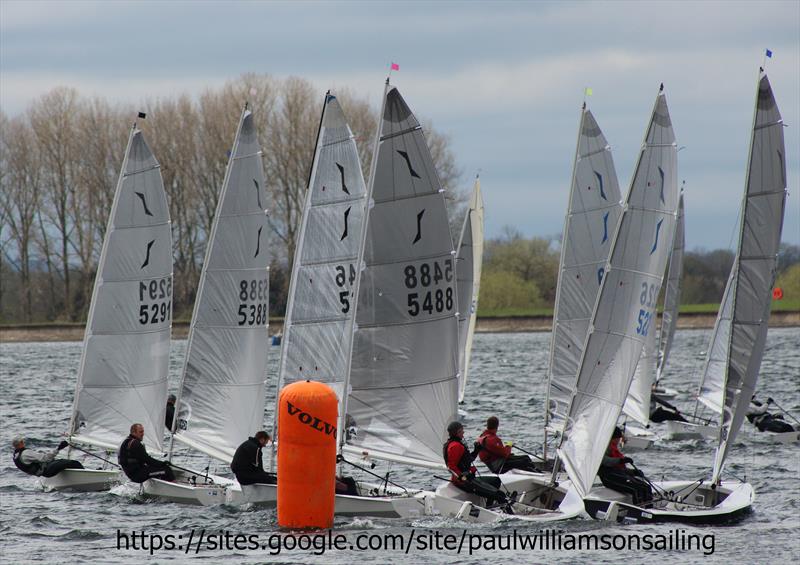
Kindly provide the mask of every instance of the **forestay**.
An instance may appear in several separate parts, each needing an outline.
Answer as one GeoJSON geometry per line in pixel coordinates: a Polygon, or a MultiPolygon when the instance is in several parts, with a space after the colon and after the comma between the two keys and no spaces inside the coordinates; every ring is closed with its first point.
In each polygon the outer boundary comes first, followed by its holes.
{"type": "Polygon", "coordinates": [[[743,198],[738,248],[731,277],[732,315],[724,385],[724,407],[720,419],[719,443],[715,456],[712,482],[719,480],[729,448],[733,443],[747,411],[750,399],[755,390],[765,346],[772,297],[771,292],[777,272],[777,260],[783,223],[786,194],[786,172],[783,124],[767,75],[761,70],[756,100],[745,193],[743,198]]]}
{"type": "Polygon", "coordinates": [[[591,487],[629,388],[645,340],[654,328],[655,308],[665,270],[676,219],[678,196],[676,177],[677,150],[665,96],[659,91],[623,211],[612,244],[611,252],[591,319],[576,384],[558,453],[579,493],[584,497],[591,487]]]}
{"type": "Polygon", "coordinates": [[[664,313],[661,326],[658,332],[650,331],[643,344],[642,355],[637,366],[623,409],[626,415],[643,425],[648,426],[650,422],[650,405],[653,384],[658,378],[666,360],[674,333],[680,294],[680,281],[684,241],[683,220],[683,193],[679,197],[678,213],[672,249],[669,260],[668,278],[665,293],[664,313]]]}
{"type": "Polygon", "coordinates": [[[262,163],[262,156],[251,111],[245,108],[242,114],[220,193],[203,264],[189,335],[178,400],[178,416],[175,439],[219,460],[229,462],[237,446],[263,425],[267,365],[268,279],[269,252],[265,204],[267,200],[262,163]]]}
{"type": "Polygon", "coordinates": [[[475,184],[463,225],[456,260],[456,274],[458,303],[459,343],[459,402],[463,402],[470,363],[471,352],[475,327],[482,265],[484,234],[484,209],[480,186],[480,180],[476,178],[475,184]]]}
{"type": "Polygon", "coordinates": [[[457,304],[453,246],[449,230],[443,192],[420,125],[395,87],[387,86],[372,179],[374,205],[369,214],[365,255],[366,266],[361,283],[351,375],[352,391],[348,400],[348,416],[357,433],[349,439],[349,451],[368,452],[374,457],[440,467],[442,463],[441,449],[447,424],[456,416],[458,389],[458,347],[457,304]]]}
{"type": "MultiPolygon", "coordinates": [[[[358,255],[362,244],[366,190],[355,140],[336,97],[327,93],[325,98],[315,154],[303,211],[291,280],[283,336],[281,361],[277,391],[295,381],[309,379],[326,383],[336,391],[340,401],[339,416],[342,421],[348,377],[348,361],[353,333],[354,316],[356,309],[355,292],[360,274],[358,255]]],[[[342,431],[341,421],[337,428],[342,431]]]]}
{"type": "Polygon", "coordinates": [[[622,207],[619,187],[610,147],[591,112],[583,105],[567,213],[565,219],[561,249],[560,267],[554,312],[553,335],[551,343],[545,424],[547,429],[554,432],[561,431],[574,387],[590,319],[609,254],[611,242],[622,207]]]}
{"type": "Polygon", "coordinates": [[[159,165],[135,124],[131,130],[110,214],[95,281],[86,329],[70,428],[71,440],[109,448],[118,448],[133,423],[141,423],[145,429],[145,441],[152,451],[161,451],[166,402],[172,303],[172,241],[169,210],[159,165]]]}

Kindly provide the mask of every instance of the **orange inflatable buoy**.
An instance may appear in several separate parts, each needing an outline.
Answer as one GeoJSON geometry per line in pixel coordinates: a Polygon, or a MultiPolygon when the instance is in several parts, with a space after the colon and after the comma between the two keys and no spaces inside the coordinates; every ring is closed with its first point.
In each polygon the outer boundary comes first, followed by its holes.
{"type": "Polygon", "coordinates": [[[773,290],[773,299],[776,300],[781,300],[783,297],[783,293],[782,288],[778,287],[773,290]]]}
{"type": "Polygon", "coordinates": [[[334,391],[327,385],[316,381],[299,381],[286,386],[280,391],[278,421],[277,514],[279,526],[292,529],[311,528],[331,528],[333,524],[335,491],[336,447],[338,412],[338,400],[334,391]]]}

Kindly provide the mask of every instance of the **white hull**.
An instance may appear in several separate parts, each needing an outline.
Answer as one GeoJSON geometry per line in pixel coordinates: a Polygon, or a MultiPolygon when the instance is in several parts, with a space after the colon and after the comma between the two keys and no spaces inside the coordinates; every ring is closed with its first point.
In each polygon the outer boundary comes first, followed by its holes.
{"type": "Polygon", "coordinates": [[[625,452],[637,452],[649,449],[658,438],[656,434],[651,431],[633,426],[629,425],[625,427],[624,438],[624,444],[623,448],[625,452]]]}
{"type": "Polygon", "coordinates": [[[277,504],[277,484],[263,484],[241,485],[236,482],[227,488],[224,503],[231,505],[236,505],[251,504],[260,506],[273,507],[277,504]]]}
{"type": "Polygon", "coordinates": [[[543,522],[571,519],[577,517],[583,510],[582,500],[572,488],[569,481],[562,482],[553,490],[549,485],[551,474],[519,473],[508,473],[499,476],[503,485],[503,490],[510,493],[517,492],[516,500],[512,505],[513,514],[505,512],[501,509],[486,508],[484,498],[463,491],[448,482],[438,487],[434,495],[426,501],[426,514],[443,516],[476,523],[487,523],[510,519],[543,522]],[[551,492],[554,500],[548,502],[545,497],[551,492]]]}
{"type": "Polygon", "coordinates": [[[706,484],[698,485],[698,481],[675,481],[653,482],[658,490],[672,494],[669,500],[656,500],[652,507],[642,508],[633,505],[629,496],[602,486],[593,488],[584,500],[587,512],[592,518],[627,523],[677,522],[698,524],[723,523],[736,519],[749,511],[754,497],[754,491],[749,483],[744,483],[738,481],[723,481],[715,490],[706,484]]]}
{"type": "Polygon", "coordinates": [[[426,491],[408,492],[395,488],[384,490],[382,486],[366,483],[358,483],[360,492],[368,491],[366,495],[360,496],[337,494],[335,498],[335,514],[339,516],[364,516],[394,518],[410,518],[422,516],[426,513],[426,500],[433,496],[432,492],[426,491]]]}
{"type": "Polygon", "coordinates": [[[704,424],[696,424],[688,422],[673,421],[671,420],[666,422],[666,426],[667,430],[663,437],[669,440],[702,439],[717,439],[719,431],[717,427],[704,424]]]}
{"type": "Polygon", "coordinates": [[[53,491],[67,490],[85,492],[93,492],[109,490],[113,486],[121,481],[121,475],[119,470],[67,469],[52,477],[47,478],[41,477],[41,482],[45,490],[49,491],[53,491]]]}
{"type": "Polygon", "coordinates": [[[212,475],[207,476],[200,472],[191,474],[173,468],[177,480],[173,482],[157,479],[150,479],[142,483],[142,491],[144,495],[176,503],[207,506],[226,503],[226,490],[236,483],[233,480],[212,475]]]}
{"type": "Polygon", "coordinates": [[[760,439],[769,441],[770,443],[787,444],[800,442],[800,431],[793,431],[789,432],[778,433],[768,432],[764,432],[758,433],[755,437],[760,439]]]}

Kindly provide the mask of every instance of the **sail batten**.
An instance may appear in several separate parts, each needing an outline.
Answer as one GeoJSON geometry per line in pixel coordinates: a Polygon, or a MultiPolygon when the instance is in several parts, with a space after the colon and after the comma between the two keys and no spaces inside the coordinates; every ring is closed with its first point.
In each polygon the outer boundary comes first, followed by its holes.
{"type": "Polygon", "coordinates": [[[252,112],[245,108],[241,115],[220,193],[203,264],[190,329],[178,398],[174,439],[227,464],[240,443],[263,426],[267,361],[266,353],[269,285],[268,268],[270,256],[268,245],[266,212],[260,203],[267,201],[261,154],[252,112]]]}
{"type": "Polygon", "coordinates": [[[114,197],[98,266],[86,328],[69,432],[72,441],[104,447],[118,447],[133,423],[141,423],[145,429],[145,441],[155,451],[161,451],[166,398],[172,311],[172,242],[169,209],[159,167],[140,130],[134,125],[130,133],[114,197]]]}
{"type": "Polygon", "coordinates": [[[558,454],[579,493],[583,496],[590,490],[620,412],[641,354],[644,341],[655,328],[655,309],[671,243],[677,214],[678,194],[676,177],[677,149],[664,93],[659,91],[624,207],[614,233],[606,269],[600,278],[600,285],[577,371],[577,380],[569,403],[558,454]]]}

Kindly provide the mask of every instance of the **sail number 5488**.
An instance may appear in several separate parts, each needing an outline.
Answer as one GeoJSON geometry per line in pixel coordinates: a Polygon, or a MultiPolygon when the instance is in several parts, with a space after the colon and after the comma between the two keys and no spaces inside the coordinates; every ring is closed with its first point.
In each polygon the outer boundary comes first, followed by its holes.
{"type": "MultiPolygon", "coordinates": [[[[423,263],[418,267],[414,265],[406,265],[403,270],[404,278],[404,283],[407,289],[412,290],[421,287],[426,288],[439,286],[442,281],[449,283],[453,281],[453,259],[444,259],[443,266],[437,260],[430,263],[423,263]]],[[[445,288],[434,288],[430,290],[418,292],[411,292],[407,294],[408,313],[416,318],[423,311],[430,314],[453,310],[454,304],[453,288],[449,286],[445,288]]]]}

